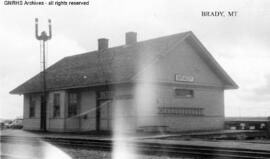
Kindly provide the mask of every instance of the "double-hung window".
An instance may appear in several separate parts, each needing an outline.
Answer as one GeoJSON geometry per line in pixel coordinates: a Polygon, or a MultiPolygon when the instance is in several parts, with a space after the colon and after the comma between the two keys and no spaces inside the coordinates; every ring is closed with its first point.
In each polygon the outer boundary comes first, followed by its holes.
{"type": "Polygon", "coordinates": [[[35,116],[35,108],[36,102],[34,98],[32,98],[34,97],[30,95],[29,98],[29,118],[34,118],[35,116]]]}
{"type": "Polygon", "coordinates": [[[69,117],[74,116],[78,114],[79,106],[79,97],[78,93],[69,93],[68,98],[68,115],[69,117]]]}
{"type": "Polygon", "coordinates": [[[53,117],[55,118],[59,118],[60,116],[60,94],[59,93],[55,93],[53,96],[53,117]]]}

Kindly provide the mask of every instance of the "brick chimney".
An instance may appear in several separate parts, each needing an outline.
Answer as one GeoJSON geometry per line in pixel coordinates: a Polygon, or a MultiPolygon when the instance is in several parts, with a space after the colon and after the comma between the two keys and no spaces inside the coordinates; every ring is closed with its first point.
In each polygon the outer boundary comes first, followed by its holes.
{"type": "Polygon", "coordinates": [[[108,42],[109,40],[105,38],[102,38],[98,39],[98,49],[99,51],[108,49],[108,42]]]}
{"type": "Polygon", "coordinates": [[[135,32],[127,32],[125,37],[126,43],[126,45],[130,45],[136,43],[137,41],[137,33],[135,32]]]}

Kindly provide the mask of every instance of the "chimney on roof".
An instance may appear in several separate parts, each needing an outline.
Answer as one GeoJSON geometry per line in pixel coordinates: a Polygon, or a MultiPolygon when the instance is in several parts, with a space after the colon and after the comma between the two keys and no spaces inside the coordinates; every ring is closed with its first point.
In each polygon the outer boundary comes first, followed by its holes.
{"type": "Polygon", "coordinates": [[[136,43],[137,41],[137,33],[135,32],[127,32],[125,37],[126,43],[126,45],[130,45],[136,43]]]}
{"type": "Polygon", "coordinates": [[[108,49],[108,42],[109,40],[105,38],[102,38],[98,39],[98,49],[99,51],[108,49]]]}

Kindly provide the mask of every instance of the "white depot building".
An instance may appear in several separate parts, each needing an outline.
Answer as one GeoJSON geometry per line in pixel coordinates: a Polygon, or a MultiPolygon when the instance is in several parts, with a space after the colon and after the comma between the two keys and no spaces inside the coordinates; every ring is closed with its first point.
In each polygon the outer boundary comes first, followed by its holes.
{"type": "MultiPolygon", "coordinates": [[[[224,90],[239,88],[235,83],[221,67],[192,32],[186,32],[157,38],[144,41],[137,41],[137,34],[129,31],[126,35],[126,44],[119,46],[110,48],[108,44],[108,39],[98,39],[98,50],[72,56],[66,57],[52,65],[46,71],[47,98],[46,107],[46,126],[48,131],[69,132],[98,131],[110,131],[119,123],[115,122],[119,119],[125,122],[129,129],[134,130],[157,128],[173,132],[203,130],[213,130],[222,129],[224,125],[224,90]]],[[[12,94],[24,94],[24,112],[23,121],[24,129],[29,130],[40,130],[41,126],[41,109],[42,87],[42,74],[40,73],[11,91],[12,94]]]]}

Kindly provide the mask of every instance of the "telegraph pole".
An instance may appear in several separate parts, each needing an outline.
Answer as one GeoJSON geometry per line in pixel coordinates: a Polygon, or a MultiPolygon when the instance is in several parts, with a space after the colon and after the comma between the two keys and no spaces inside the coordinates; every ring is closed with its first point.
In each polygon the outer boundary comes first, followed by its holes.
{"type": "Polygon", "coordinates": [[[41,32],[41,35],[38,34],[38,20],[36,17],[35,22],[35,33],[36,39],[40,41],[42,45],[40,49],[42,50],[41,55],[42,53],[41,60],[42,69],[41,78],[41,82],[43,87],[42,91],[41,100],[40,119],[40,130],[45,132],[46,130],[47,132],[46,123],[47,114],[46,101],[47,97],[46,86],[46,52],[45,48],[46,44],[46,41],[50,40],[52,36],[51,22],[50,18],[48,21],[49,25],[49,35],[44,31],[41,32]]]}

